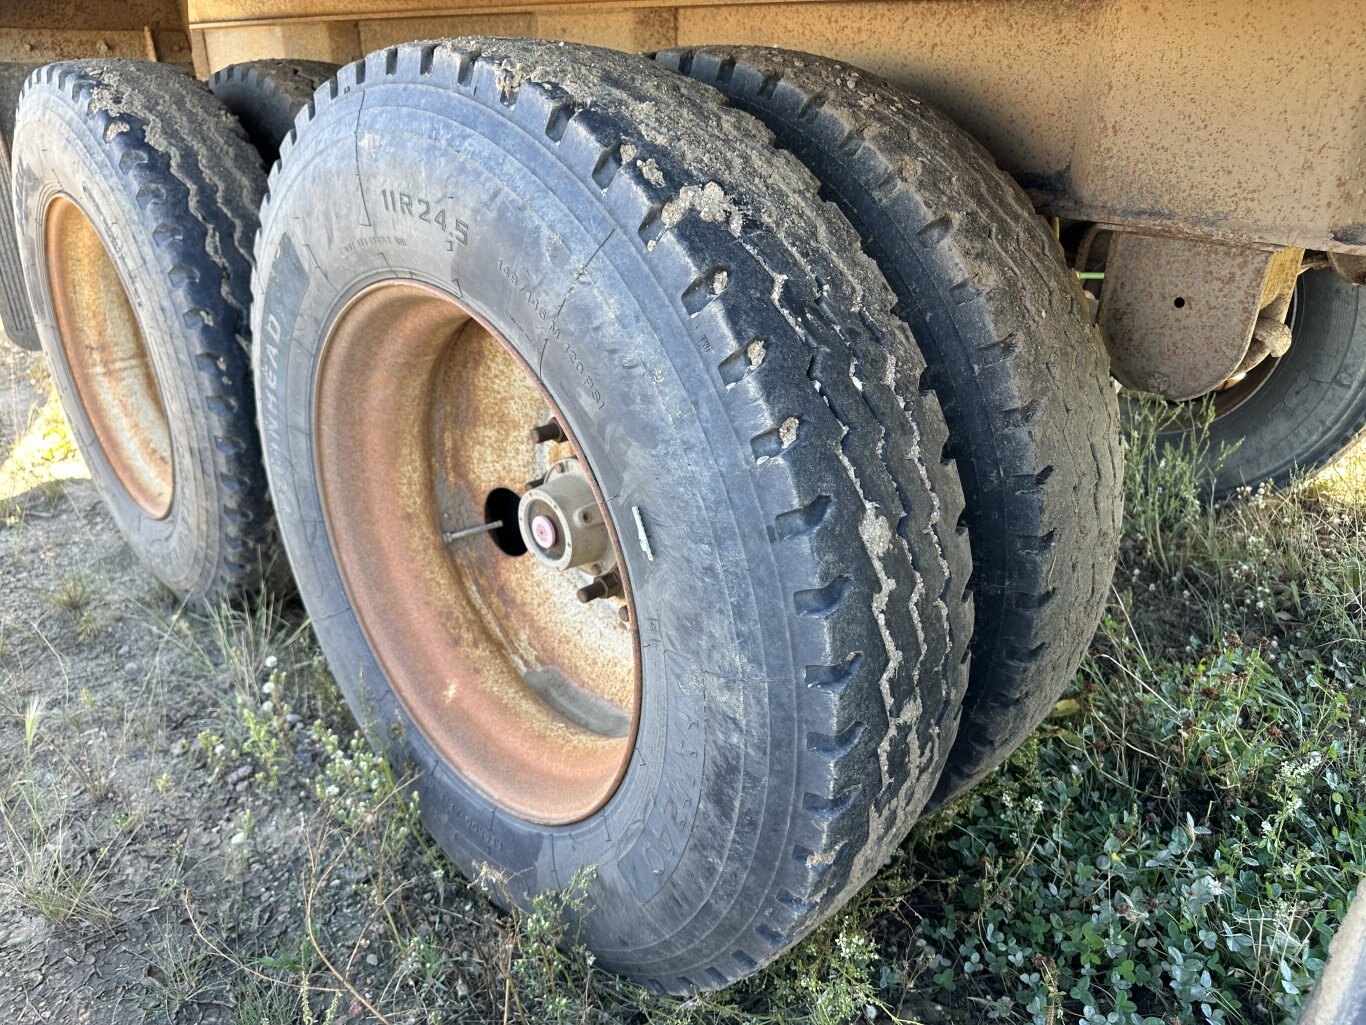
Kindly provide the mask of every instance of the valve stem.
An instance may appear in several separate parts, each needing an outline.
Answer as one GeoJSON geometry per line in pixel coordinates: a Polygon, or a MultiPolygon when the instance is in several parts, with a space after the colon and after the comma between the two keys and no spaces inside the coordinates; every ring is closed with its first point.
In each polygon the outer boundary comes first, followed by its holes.
{"type": "Polygon", "coordinates": [[[496,520],[454,531],[443,533],[443,542],[448,545],[462,539],[502,528],[505,523],[501,520],[496,520]]]}

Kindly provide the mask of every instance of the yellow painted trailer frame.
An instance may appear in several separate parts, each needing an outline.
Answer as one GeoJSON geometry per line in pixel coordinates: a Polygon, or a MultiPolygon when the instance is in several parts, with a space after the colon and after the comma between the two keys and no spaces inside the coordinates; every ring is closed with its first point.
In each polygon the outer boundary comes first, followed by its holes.
{"type": "Polygon", "coordinates": [[[416,38],[477,34],[558,38],[635,51],[705,43],[749,43],[805,50],[843,59],[895,81],[942,108],[981,141],[1049,214],[1171,236],[1366,255],[1366,2],[1359,0],[942,0],[720,3],[681,0],[589,0],[581,2],[474,0],[441,4],[426,0],[201,0],[138,0],[99,7],[63,0],[8,3],[0,14],[0,60],[39,62],[74,56],[123,55],[192,62],[201,77],[232,63],[271,56],[347,62],[371,50],[416,38]]]}

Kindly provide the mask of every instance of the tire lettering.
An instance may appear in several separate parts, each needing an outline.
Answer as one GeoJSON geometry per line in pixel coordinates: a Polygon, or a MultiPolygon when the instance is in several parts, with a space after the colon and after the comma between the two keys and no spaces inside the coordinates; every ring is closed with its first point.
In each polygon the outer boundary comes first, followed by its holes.
{"type": "Polygon", "coordinates": [[[539,339],[543,348],[554,342],[559,342],[563,353],[579,378],[582,390],[592,405],[599,410],[605,408],[605,401],[595,379],[570,341],[561,337],[561,330],[548,304],[534,292],[530,283],[525,283],[512,265],[499,258],[497,262],[500,272],[517,291],[543,328],[544,332],[539,339]]]}
{"type": "MultiPolygon", "coordinates": [[[[647,901],[660,891],[682,858],[697,827],[696,818],[701,801],[705,728],[699,719],[678,717],[671,723],[663,753],[663,764],[659,767],[657,789],[652,803],[630,827],[637,834],[633,846],[618,862],[629,886],[640,901],[647,901]]],[[[695,702],[702,700],[707,674],[692,660],[668,651],[665,655],[668,678],[666,693],[671,702],[683,697],[695,702]]]]}
{"type": "Polygon", "coordinates": [[[447,233],[447,251],[454,251],[454,245],[467,246],[469,241],[469,224],[458,218],[450,218],[445,209],[436,202],[399,190],[384,188],[379,191],[385,211],[415,218],[421,222],[433,224],[447,233]]]}

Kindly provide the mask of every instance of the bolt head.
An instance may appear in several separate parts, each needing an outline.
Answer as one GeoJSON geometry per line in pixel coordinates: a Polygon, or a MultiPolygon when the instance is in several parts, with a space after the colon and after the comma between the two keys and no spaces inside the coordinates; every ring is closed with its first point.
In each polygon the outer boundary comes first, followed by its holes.
{"type": "Polygon", "coordinates": [[[531,525],[531,530],[533,538],[537,545],[544,550],[552,549],[558,539],[558,532],[554,521],[544,514],[533,517],[531,525]]]}

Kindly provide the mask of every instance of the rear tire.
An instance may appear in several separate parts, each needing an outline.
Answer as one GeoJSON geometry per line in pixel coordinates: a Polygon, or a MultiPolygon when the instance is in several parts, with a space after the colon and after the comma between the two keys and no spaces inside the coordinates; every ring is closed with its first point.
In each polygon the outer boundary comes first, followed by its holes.
{"type": "MultiPolygon", "coordinates": [[[[414,765],[427,827],[469,874],[488,866],[512,901],[568,885],[578,869],[596,867],[581,935],[603,965],[663,992],[715,989],[757,970],[829,916],[885,862],[929,797],[955,730],[972,611],[962,592],[971,556],[956,524],[962,501],[935,398],[918,387],[923,361],[904,327],[887,313],[893,299],[836,210],[816,200],[816,183],[794,159],[770,148],[762,128],[703,88],[636,56],[568,44],[478,38],[396,46],[343,69],[280,159],[258,244],[256,379],[272,490],[295,577],[326,655],[350,703],[391,757],[414,765]],[[638,702],[621,774],[595,809],[556,816],[546,797],[523,788],[502,800],[500,764],[526,774],[520,747],[491,762],[449,729],[466,694],[507,678],[495,698],[529,718],[549,714],[526,695],[543,664],[490,656],[476,667],[462,601],[488,611],[503,598],[472,585],[489,566],[524,558],[494,531],[442,547],[442,532],[493,518],[495,494],[448,475],[447,416],[428,429],[426,407],[456,375],[436,373],[460,353],[473,314],[534,377],[596,481],[622,564],[639,668],[638,702]],[[450,595],[444,625],[408,646],[385,621],[385,591],[400,601],[410,585],[450,595]],[[451,667],[438,694],[408,669],[420,655],[451,667]],[[347,373],[345,360],[383,360],[386,350],[401,373],[347,373]],[[387,293],[396,305],[374,315],[371,300],[387,293]],[[399,440],[386,448],[374,434],[388,424],[399,440]]],[[[541,761],[562,761],[566,736],[594,751],[602,744],[563,715],[541,761]]],[[[538,468],[514,451],[499,487],[519,490],[538,468]]],[[[500,638],[524,631],[522,619],[481,615],[500,638]]],[[[525,726],[509,714],[505,730],[476,738],[490,748],[525,726]]],[[[552,621],[562,607],[554,595],[525,613],[552,621]]]]}
{"type": "Polygon", "coordinates": [[[249,378],[248,323],[251,242],[266,181],[260,161],[235,121],[200,83],[165,65],[128,59],[49,64],[30,76],[19,105],[14,150],[15,208],[26,282],[40,337],[80,450],[120,532],[155,576],[184,599],[214,602],[258,587],[271,524],[249,378]]]}
{"type": "MultiPolygon", "coordinates": [[[[1297,283],[1289,320],[1293,341],[1283,357],[1271,357],[1252,369],[1242,381],[1210,397],[1215,412],[1208,428],[1208,450],[1215,463],[1209,470],[1210,492],[1215,501],[1226,498],[1242,487],[1285,486],[1296,473],[1312,473],[1326,466],[1359,438],[1366,427],[1366,286],[1353,286],[1327,268],[1304,272],[1297,283]]],[[[1168,428],[1157,433],[1158,450],[1174,446],[1185,452],[1188,428],[1168,428]]]]}
{"type": "Polygon", "coordinates": [[[971,677],[958,738],[932,803],[941,805],[977,783],[1037,727],[1074,675],[1104,607],[1115,565],[1121,521],[1122,465],[1117,407],[1100,338],[1085,320],[1083,296],[1057,245],[1020,191],[978,144],[937,111],[869,73],[822,57],[763,48],[708,47],[667,51],[656,56],[666,66],[719,89],[735,107],[757,116],[820,179],[824,194],[842,209],[898,297],[897,313],[908,323],[930,366],[924,377],[940,398],[965,491],[965,522],[972,538],[975,615],[971,677]]]}
{"type": "Polygon", "coordinates": [[[230,65],[214,73],[208,80],[208,88],[239,121],[268,168],[278,159],[281,144],[293,129],[297,113],[310,102],[316,89],[335,75],[338,66],[327,62],[295,60],[264,59],[230,65]]]}
{"type": "Polygon", "coordinates": [[[41,347],[24,281],[14,220],[11,181],[11,159],[14,125],[14,113],[23,84],[36,65],[0,62],[0,324],[6,337],[20,348],[33,351],[41,347]]]}

